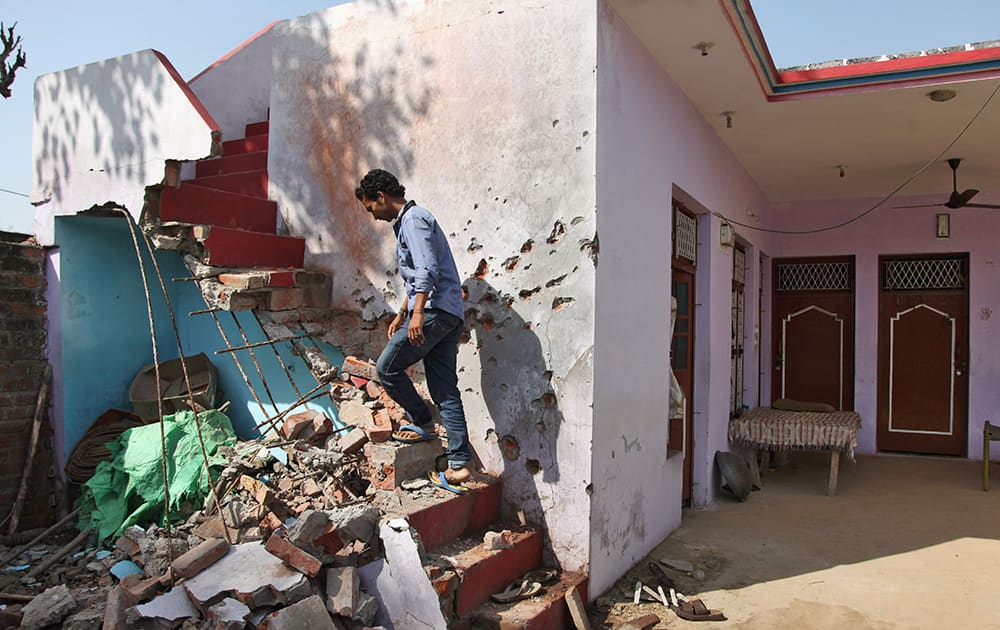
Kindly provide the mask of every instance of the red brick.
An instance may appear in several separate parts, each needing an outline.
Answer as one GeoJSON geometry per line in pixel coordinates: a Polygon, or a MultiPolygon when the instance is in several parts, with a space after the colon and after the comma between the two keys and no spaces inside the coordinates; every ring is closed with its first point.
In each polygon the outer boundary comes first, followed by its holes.
{"type": "Polygon", "coordinates": [[[379,399],[383,391],[380,385],[374,381],[369,381],[365,387],[366,392],[368,396],[373,399],[379,399]]]}
{"type": "Polygon", "coordinates": [[[279,311],[290,310],[300,308],[304,305],[303,291],[299,288],[276,288],[269,291],[265,294],[265,309],[269,311],[279,311]]]}
{"type": "Polygon", "coordinates": [[[208,539],[191,549],[174,560],[170,567],[171,573],[175,579],[193,577],[226,555],[229,550],[229,545],[225,540],[215,539],[208,539]]]}
{"type": "Polygon", "coordinates": [[[352,454],[360,450],[368,441],[368,435],[362,428],[354,428],[346,435],[341,437],[338,442],[338,446],[344,454],[352,454]]]}
{"type": "Polygon", "coordinates": [[[359,377],[364,379],[378,381],[377,371],[376,373],[375,365],[359,359],[353,356],[346,356],[343,365],[341,369],[352,376],[359,377]]]}
{"type": "Polygon", "coordinates": [[[374,412],[372,425],[366,429],[370,441],[377,443],[388,441],[391,437],[393,432],[393,426],[388,412],[384,408],[374,412]]]}
{"type": "Polygon", "coordinates": [[[344,545],[337,531],[335,524],[329,523],[325,532],[314,541],[315,544],[323,549],[328,554],[335,554],[342,549],[344,545]]]}
{"type": "Polygon", "coordinates": [[[318,559],[292,544],[285,538],[277,534],[271,534],[265,546],[266,550],[283,561],[291,567],[310,577],[316,577],[322,565],[318,559]]]}
{"type": "Polygon", "coordinates": [[[139,601],[146,601],[160,591],[162,585],[159,577],[143,578],[142,574],[135,574],[128,576],[122,580],[121,584],[129,593],[132,597],[139,601]],[[127,579],[129,578],[138,578],[136,579],[127,579]]]}

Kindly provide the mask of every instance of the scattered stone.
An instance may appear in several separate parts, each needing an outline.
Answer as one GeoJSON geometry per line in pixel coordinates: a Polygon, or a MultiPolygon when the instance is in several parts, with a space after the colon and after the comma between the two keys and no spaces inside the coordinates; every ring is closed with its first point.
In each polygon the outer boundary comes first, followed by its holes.
{"type": "Polygon", "coordinates": [[[330,613],[350,618],[355,615],[359,601],[359,578],[355,566],[327,568],[326,575],[326,608],[330,613]]]}
{"type": "Polygon", "coordinates": [[[351,542],[358,540],[366,543],[371,541],[375,534],[380,518],[380,512],[370,505],[358,504],[352,506],[337,508],[327,511],[331,522],[335,525],[342,542],[351,542]]]}
{"type": "Polygon", "coordinates": [[[87,609],[80,611],[66,619],[62,626],[62,630],[99,630],[102,628],[105,611],[99,607],[88,607],[87,609]]]}
{"type": "Polygon", "coordinates": [[[366,428],[372,426],[373,422],[373,411],[364,405],[364,403],[358,400],[350,400],[342,403],[338,411],[338,416],[341,422],[347,425],[360,428],[366,428]]]}
{"type": "Polygon", "coordinates": [[[126,610],[138,603],[138,599],[121,586],[118,586],[109,591],[105,607],[103,628],[106,630],[113,630],[127,627],[126,610]]]}
{"type": "Polygon", "coordinates": [[[425,478],[417,478],[411,479],[402,482],[401,486],[403,490],[413,491],[425,488],[431,485],[429,480],[425,478]]]}
{"type": "Polygon", "coordinates": [[[123,580],[121,584],[134,598],[137,602],[146,601],[159,592],[162,586],[159,577],[155,577],[142,579],[141,575],[129,576],[129,578],[139,578],[123,580]]]}
{"type": "Polygon", "coordinates": [[[377,371],[374,364],[361,360],[353,356],[347,356],[343,361],[342,370],[352,376],[362,378],[371,381],[378,381],[377,371]]]}
{"type": "Polygon", "coordinates": [[[206,615],[207,621],[212,624],[213,630],[243,630],[246,625],[246,619],[251,615],[251,609],[241,602],[231,598],[227,598],[208,608],[206,615]]]}
{"type": "Polygon", "coordinates": [[[368,441],[368,434],[361,428],[356,427],[339,439],[338,446],[344,454],[352,454],[358,452],[368,441]]]}
{"type": "Polygon", "coordinates": [[[128,609],[126,613],[126,620],[130,628],[145,619],[169,623],[190,618],[196,618],[200,616],[198,611],[194,606],[182,587],[175,587],[146,604],[141,604],[128,609]]]}
{"type": "Polygon", "coordinates": [[[487,550],[496,550],[509,549],[513,547],[513,533],[509,530],[504,530],[500,532],[487,531],[484,537],[484,545],[487,550]]]}
{"type": "Polygon", "coordinates": [[[694,572],[694,566],[690,561],[664,558],[660,558],[659,561],[667,567],[676,571],[690,575],[694,572]]]}
{"type": "Polygon", "coordinates": [[[23,615],[21,627],[26,630],[34,630],[60,623],[76,610],[76,603],[68,587],[64,585],[60,585],[48,589],[33,599],[22,610],[23,615]]]}
{"type": "Polygon", "coordinates": [[[319,595],[313,595],[297,603],[272,613],[264,619],[263,625],[269,630],[337,630],[319,595]]]}
{"type": "Polygon", "coordinates": [[[367,593],[362,591],[359,596],[359,601],[355,615],[353,619],[361,623],[365,626],[372,626],[379,610],[378,600],[367,593]]]}
{"type": "Polygon", "coordinates": [[[208,539],[177,558],[170,566],[170,571],[175,580],[182,578],[191,578],[216,562],[228,553],[230,546],[224,539],[208,539]]]}
{"type": "Polygon", "coordinates": [[[301,514],[294,524],[288,528],[287,539],[294,545],[313,550],[318,538],[325,534],[331,518],[325,511],[307,510],[301,514]]]}

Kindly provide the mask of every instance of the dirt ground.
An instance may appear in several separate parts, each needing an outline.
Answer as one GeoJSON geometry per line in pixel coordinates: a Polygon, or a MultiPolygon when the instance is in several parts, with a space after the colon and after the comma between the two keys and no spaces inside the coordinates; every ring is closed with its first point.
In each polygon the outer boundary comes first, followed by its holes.
{"type": "Polygon", "coordinates": [[[1000,464],[991,465],[993,491],[982,492],[982,462],[941,458],[900,456],[859,456],[855,464],[842,458],[838,497],[825,496],[829,456],[816,453],[794,453],[789,463],[766,474],[762,488],[741,504],[724,496],[711,510],[685,510],[682,525],[597,601],[592,618],[595,627],[611,627],[651,612],[663,620],[656,628],[827,629],[1000,629],[1000,464]],[[706,574],[700,581],[668,569],[667,573],[685,594],[700,596],[710,609],[721,609],[729,619],[724,622],[687,622],[657,603],[631,604],[635,581],[656,585],[647,564],[654,558],[687,559],[706,574]]]}

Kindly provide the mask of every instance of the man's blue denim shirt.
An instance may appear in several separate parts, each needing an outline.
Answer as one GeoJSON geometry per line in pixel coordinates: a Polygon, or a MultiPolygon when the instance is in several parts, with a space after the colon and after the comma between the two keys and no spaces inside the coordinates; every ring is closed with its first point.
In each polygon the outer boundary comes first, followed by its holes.
{"type": "Polygon", "coordinates": [[[395,221],[393,227],[397,237],[397,264],[405,285],[408,298],[408,309],[413,309],[415,293],[422,292],[429,294],[425,308],[442,310],[460,318],[464,318],[461,282],[453,256],[446,237],[434,216],[426,209],[417,205],[414,201],[408,201],[395,221]]]}

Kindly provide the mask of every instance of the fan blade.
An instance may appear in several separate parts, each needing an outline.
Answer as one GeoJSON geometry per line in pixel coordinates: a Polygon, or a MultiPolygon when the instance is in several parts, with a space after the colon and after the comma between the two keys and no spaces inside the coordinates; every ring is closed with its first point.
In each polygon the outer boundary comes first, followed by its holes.
{"type": "Polygon", "coordinates": [[[937,207],[944,206],[946,204],[937,203],[933,204],[916,205],[900,206],[894,206],[893,209],[899,209],[918,208],[937,207]]]}
{"type": "Polygon", "coordinates": [[[996,209],[1000,209],[1000,205],[971,203],[968,203],[963,206],[969,208],[981,208],[996,209]]]}
{"type": "Polygon", "coordinates": [[[976,194],[980,191],[976,189],[967,189],[959,195],[959,198],[961,205],[967,205],[976,194]]]}

